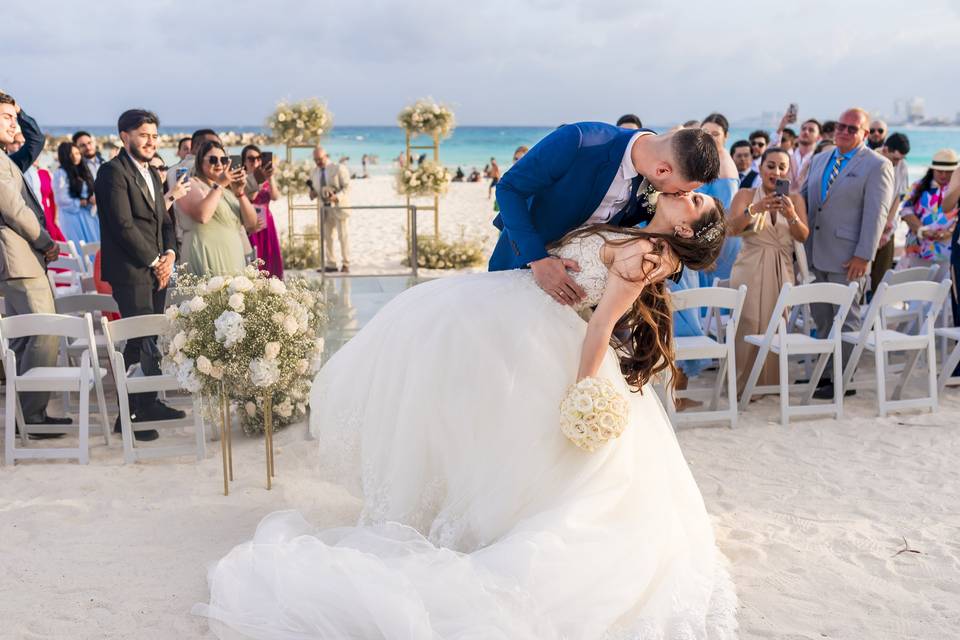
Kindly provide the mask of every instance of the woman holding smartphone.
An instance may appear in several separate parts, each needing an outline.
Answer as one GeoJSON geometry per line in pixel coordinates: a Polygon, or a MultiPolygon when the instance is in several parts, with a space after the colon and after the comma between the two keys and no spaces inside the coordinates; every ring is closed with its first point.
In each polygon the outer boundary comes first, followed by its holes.
{"type": "MultiPolygon", "coordinates": [[[[803,243],[809,234],[805,203],[799,193],[789,193],[790,155],[780,147],[769,147],[762,156],[760,166],[761,186],[755,189],[742,189],[735,195],[727,214],[727,232],[729,236],[742,236],[742,244],[730,274],[730,287],[737,288],[743,284],[747,285],[747,292],[736,336],[736,354],[738,393],[743,391],[757,355],[757,347],[746,343],[744,335],[764,334],[783,285],[795,282],[794,273],[795,243],[803,243]]],[[[778,363],[775,356],[769,356],[757,382],[758,385],[776,385],[779,381],[778,363]]]]}
{"type": "Polygon", "coordinates": [[[245,266],[245,251],[241,234],[255,232],[258,226],[256,213],[243,188],[247,177],[242,167],[231,168],[229,158],[220,142],[209,140],[202,144],[196,158],[190,191],[179,202],[184,230],[181,259],[187,263],[187,272],[200,276],[233,275],[242,272],[245,266]]]}
{"type": "Polygon", "coordinates": [[[249,235],[249,240],[259,259],[263,261],[262,269],[269,272],[271,276],[282,279],[284,273],[281,249],[274,219],[269,204],[278,199],[280,192],[274,180],[274,168],[272,154],[265,154],[255,145],[248,145],[243,148],[241,156],[247,176],[246,180],[245,191],[257,210],[261,229],[249,235]]]}

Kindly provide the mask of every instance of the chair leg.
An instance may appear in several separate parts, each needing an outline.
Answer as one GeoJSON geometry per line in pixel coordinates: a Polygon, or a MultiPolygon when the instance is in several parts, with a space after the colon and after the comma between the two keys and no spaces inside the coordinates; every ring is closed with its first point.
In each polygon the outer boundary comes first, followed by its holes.
{"type": "Polygon", "coordinates": [[[833,366],[834,392],[834,398],[836,414],[836,418],[839,419],[843,417],[843,407],[845,388],[843,384],[842,345],[838,339],[837,344],[834,350],[833,366]],[[842,382],[837,383],[838,379],[842,382]]]}
{"type": "MultiPolygon", "coordinates": [[[[821,354],[817,359],[816,365],[813,367],[802,402],[804,405],[812,403],[813,395],[817,389],[817,385],[822,377],[830,356],[828,352],[827,354],[821,354]]],[[[812,355],[808,353],[808,358],[812,355]]]]}
{"type": "Polygon", "coordinates": [[[738,417],[737,386],[737,381],[735,361],[728,359],[731,357],[728,353],[728,358],[724,361],[726,365],[727,387],[730,416],[730,425],[732,429],[737,425],[738,417]]]}
{"type": "Polygon", "coordinates": [[[111,430],[106,406],[105,397],[102,379],[99,378],[95,380],[95,387],[98,405],[98,412],[100,416],[105,444],[109,447],[111,444],[111,430]]]}
{"type": "Polygon", "coordinates": [[[121,436],[124,453],[124,463],[127,464],[136,462],[136,453],[134,447],[133,437],[129,407],[129,398],[126,389],[125,384],[120,383],[118,386],[118,394],[119,416],[121,427],[121,436]]]}
{"type": "Polygon", "coordinates": [[[727,361],[724,357],[718,360],[718,373],[713,387],[710,405],[709,406],[709,411],[716,411],[720,400],[724,380],[724,376],[728,373],[727,368],[727,361]]]}
{"type": "Polygon", "coordinates": [[[15,378],[8,377],[6,381],[6,393],[4,437],[5,449],[4,461],[6,465],[13,465],[15,460],[15,449],[16,439],[15,435],[17,423],[16,417],[17,407],[17,395],[15,389],[15,378]]]}
{"type": "Polygon", "coordinates": [[[786,427],[789,423],[789,378],[788,374],[789,366],[788,352],[785,346],[779,353],[779,369],[781,424],[786,427]]]}
{"type": "Polygon", "coordinates": [[[886,386],[886,372],[883,365],[885,361],[885,353],[881,342],[876,343],[875,356],[876,377],[877,385],[877,394],[878,412],[879,416],[884,417],[887,415],[886,386]]]}
{"type": "Polygon", "coordinates": [[[764,362],[769,351],[765,349],[760,348],[755,359],[752,367],[743,393],[740,400],[740,410],[745,411],[753,394],[761,370],[764,362]]]}
{"type": "Polygon", "coordinates": [[[939,399],[937,385],[937,380],[935,367],[936,349],[936,345],[934,340],[931,336],[928,347],[928,373],[928,385],[931,401],[931,411],[935,411],[939,405],[939,399]]]}
{"type": "Polygon", "coordinates": [[[947,384],[953,376],[953,372],[960,363],[960,342],[959,340],[945,361],[940,371],[940,377],[938,387],[938,392],[942,394],[947,384]]]}
{"type": "Polygon", "coordinates": [[[905,386],[915,368],[920,356],[923,352],[920,350],[912,350],[907,355],[907,359],[902,372],[893,391],[891,400],[900,400],[905,386]]]}
{"type": "Polygon", "coordinates": [[[88,464],[89,460],[89,426],[90,382],[88,376],[82,376],[79,392],[79,455],[78,457],[80,464],[88,464]]]}

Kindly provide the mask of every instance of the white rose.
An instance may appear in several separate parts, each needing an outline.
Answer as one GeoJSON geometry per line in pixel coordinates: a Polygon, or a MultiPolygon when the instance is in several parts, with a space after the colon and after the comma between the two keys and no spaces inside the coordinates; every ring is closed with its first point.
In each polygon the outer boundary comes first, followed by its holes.
{"type": "Polygon", "coordinates": [[[217,363],[214,363],[211,365],[210,376],[217,380],[222,380],[223,375],[224,371],[222,365],[217,363]]]}
{"type": "Polygon", "coordinates": [[[172,346],[178,351],[182,349],[186,345],[187,341],[187,335],[184,331],[179,331],[174,337],[172,341],[172,346]]]}
{"type": "Polygon", "coordinates": [[[244,292],[248,291],[254,287],[253,282],[245,276],[236,276],[230,283],[229,288],[231,292],[244,292]]]}
{"type": "Polygon", "coordinates": [[[245,269],[245,273],[248,278],[255,279],[259,277],[259,270],[258,266],[254,264],[249,264],[245,269]]]}
{"type": "Polygon", "coordinates": [[[205,286],[205,290],[209,293],[212,293],[218,291],[224,287],[225,281],[224,276],[214,276],[208,280],[205,286]]]}
{"type": "Polygon", "coordinates": [[[189,315],[191,311],[190,305],[190,301],[184,301],[179,307],[179,315],[189,315]]]}
{"type": "Polygon", "coordinates": [[[180,316],[179,309],[176,305],[171,305],[165,309],[164,314],[168,319],[172,321],[177,319],[180,316]]]}
{"type": "Polygon", "coordinates": [[[196,367],[201,373],[205,374],[209,374],[211,370],[212,366],[211,362],[206,356],[201,355],[196,358],[196,367]]]}
{"type": "Polygon", "coordinates": [[[237,313],[233,311],[225,311],[214,321],[215,331],[215,339],[222,343],[228,348],[241,341],[246,335],[243,323],[243,318],[237,313]]]}
{"type": "Polygon", "coordinates": [[[251,361],[249,365],[250,375],[251,382],[256,386],[261,387],[267,387],[276,383],[279,379],[279,368],[278,363],[274,360],[267,360],[263,358],[256,358],[251,361]]]}
{"type": "Polygon", "coordinates": [[[293,411],[293,405],[288,397],[284,401],[278,404],[274,407],[275,412],[281,417],[288,418],[292,415],[293,411]]]}
{"type": "Polygon", "coordinates": [[[196,296],[189,301],[189,307],[192,312],[199,312],[203,310],[207,307],[207,304],[203,298],[199,296],[196,296]]]}
{"type": "Polygon", "coordinates": [[[279,295],[283,295],[287,292],[287,288],[284,282],[276,278],[271,278],[267,281],[268,283],[269,291],[274,294],[279,295]]]}
{"type": "Polygon", "coordinates": [[[240,312],[244,311],[245,307],[244,299],[243,294],[239,293],[234,293],[228,297],[228,305],[236,311],[240,312]]]}
{"type": "Polygon", "coordinates": [[[296,334],[299,329],[299,325],[296,319],[290,316],[286,316],[283,320],[283,327],[286,332],[291,336],[296,334]]]}
{"type": "Polygon", "coordinates": [[[173,361],[179,365],[183,363],[186,359],[186,355],[181,351],[177,351],[173,356],[173,361]]]}
{"type": "Polygon", "coordinates": [[[264,353],[264,357],[268,359],[272,360],[276,359],[279,355],[281,350],[281,344],[278,342],[269,342],[265,344],[264,353]]]}
{"type": "Polygon", "coordinates": [[[247,401],[244,406],[246,412],[249,417],[255,417],[257,409],[256,404],[250,401],[247,401]]]}

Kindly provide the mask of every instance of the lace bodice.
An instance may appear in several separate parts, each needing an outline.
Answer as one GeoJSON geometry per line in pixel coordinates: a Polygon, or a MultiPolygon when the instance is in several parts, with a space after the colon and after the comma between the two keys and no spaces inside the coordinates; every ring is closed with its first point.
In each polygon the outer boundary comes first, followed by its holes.
{"type": "Polygon", "coordinates": [[[571,240],[561,246],[549,251],[551,255],[576,261],[581,268],[580,272],[571,272],[575,281],[586,291],[586,298],[580,303],[574,307],[577,311],[587,308],[596,306],[599,302],[604,291],[608,274],[608,270],[601,257],[601,250],[606,240],[624,237],[626,235],[608,232],[602,235],[596,234],[578,237],[571,240]]]}

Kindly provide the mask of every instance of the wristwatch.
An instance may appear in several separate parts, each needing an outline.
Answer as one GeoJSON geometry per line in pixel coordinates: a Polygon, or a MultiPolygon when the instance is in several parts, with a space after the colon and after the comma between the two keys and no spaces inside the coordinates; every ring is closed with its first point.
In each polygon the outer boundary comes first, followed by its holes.
{"type": "Polygon", "coordinates": [[[800,221],[799,216],[795,216],[789,220],[789,225],[796,225],[800,223],[800,221]]]}

